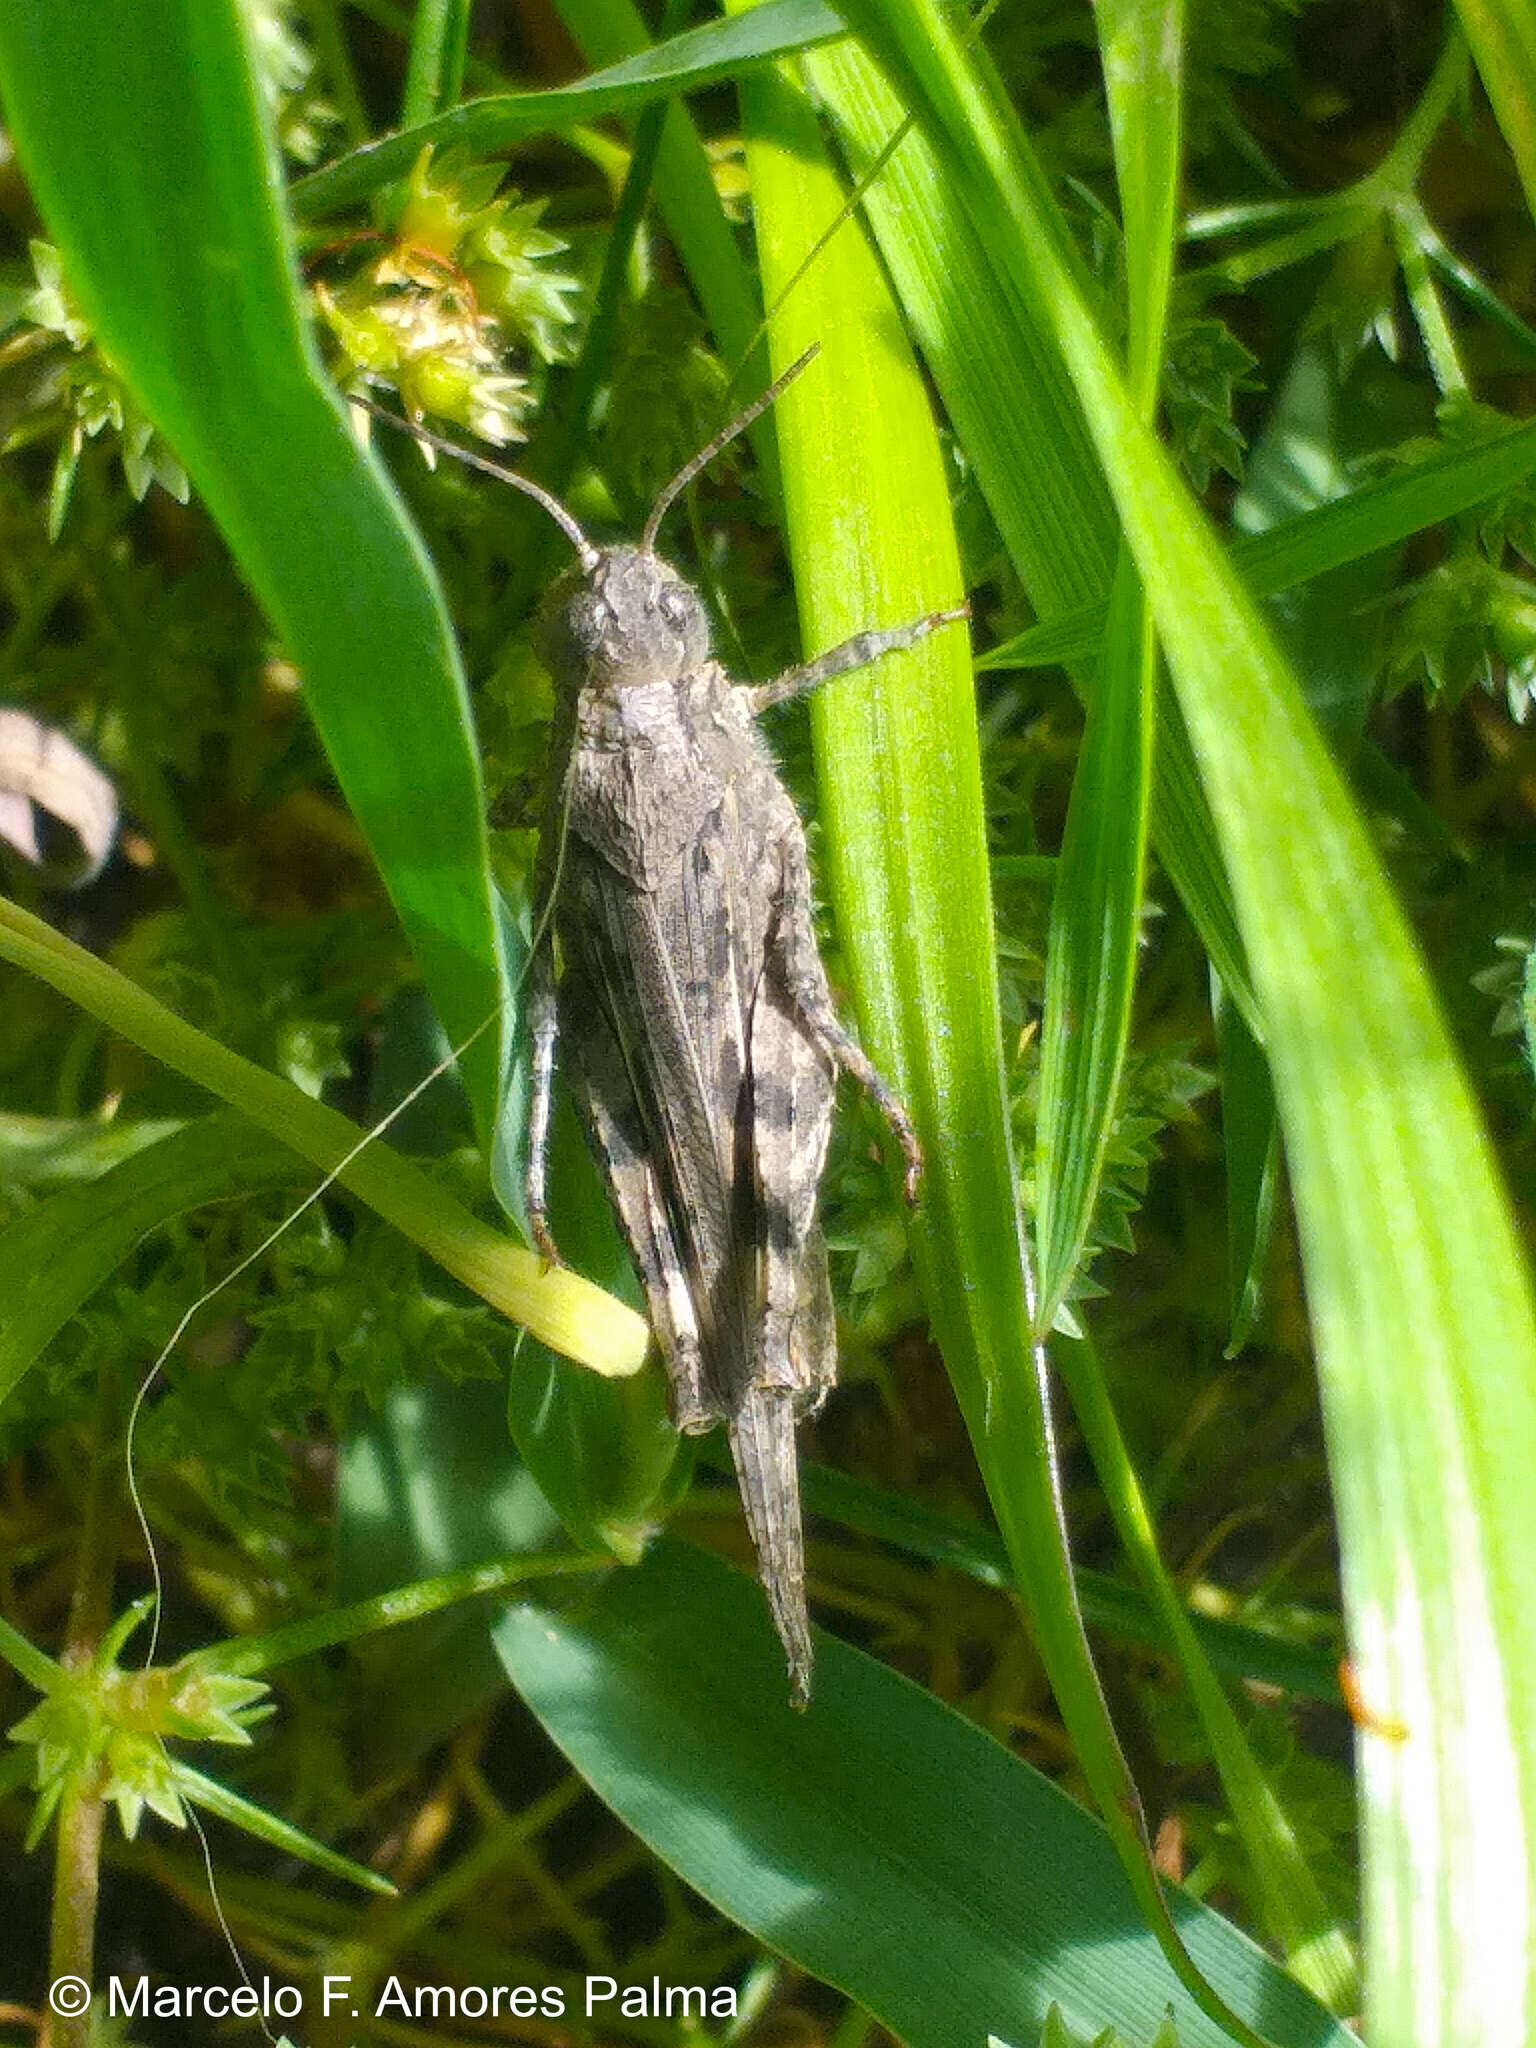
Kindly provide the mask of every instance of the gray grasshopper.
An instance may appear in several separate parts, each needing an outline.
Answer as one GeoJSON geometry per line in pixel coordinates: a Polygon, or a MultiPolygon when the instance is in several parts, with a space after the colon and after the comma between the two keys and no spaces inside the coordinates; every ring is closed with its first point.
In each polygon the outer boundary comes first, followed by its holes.
{"type": "Polygon", "coordinates": [[[966,616],[964,607],[859,636],[763,685],[735,685],[711,655],[708,619],[697,591],[654,551],[662,519],[683,488],[806,367],[813,349],[684,467],[657,499],[638,546],[594,547],[565,508],[523,478],[502,474],[537,498],[574,543],[579,563],[550,593],[546,641],[558,696],[535,889],[540,911],[528,985],[533,1068],[525,1200],[536,1245],[555,1261],[545,1204],[551,1093],[557,1046],[642,1283],[679,1430],[696,1434],[724,1421],[769,1607],[788,1660],[793,1702],[809,1701],[811,1663],[795,1438],[796,1418],[817,1408],[836,1379],[836,1345],[826,1249],[815,1218],[840,1068],[853,1075],[882,1113],[904,1157],[906,1198],[915,1200],[923,1158],[908,1113],[837,1017],[816,943],[805,831],[754,723],[761,712],[966,616]]]}

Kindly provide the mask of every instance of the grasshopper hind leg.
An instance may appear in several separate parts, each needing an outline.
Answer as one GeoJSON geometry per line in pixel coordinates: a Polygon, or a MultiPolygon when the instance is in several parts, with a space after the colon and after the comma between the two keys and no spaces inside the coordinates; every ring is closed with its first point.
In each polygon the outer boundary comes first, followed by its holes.
{"type": "Polygon", "coordinates": [[[759,1384],[794,1393],[799,1413],[819,1404],[836,1376],[835,1339],[825,1247],[816,1225],[816,1211],[835,1105],[835,1068],[825,1048],[804,1028],[790,989],[775,959],[762,979],[753,1009],[750,1042],[750,1116],[758,1317],[753,1379],[759,1384]]]}
{"type": "Polygon", "coordinates": [[[805,1030],[776,959],[769,959],[752,1010],[749,1071],[752,1200],[758,1269],[755,1293],[757,1324],[751,1382],[731,1395],[730,1438],[746,1515],[771,1613],[789,1664],[792,1703],[801,1708],[809,1701],[812,1653],[807,1603],[795,1432],[797,1417],[819,1406],[836,1377],[836,1341],[826,1249],[816,1224],[816,1210],[835,1100],[835,1069],[823,1046],[805,1030]]]}
{"type": "Polygon", "coordinates": [[[783,868],[782,897],[776,942],[779,970],[803,1031],[819,1048],[824,1056],[856,1081],[883,1117],[903,1156],[903,1194],[909,1205],[916,1205],[924,1161],[918,1135],[905,1105],[837,1015],[815,937],[809,871],[804,839],[786,844],[783,868]]]}
{"type": "Polygon", "coordinates": [[[835,1383],[837,1364],[836,1329],[826,1245],[819,1230],[812,1230],[803,1249],[800,1271],[800,1287],[790,1342],[798,1382],[807,1389],[801,1412],[809,1415],[818,1412],[835,1383]]]}

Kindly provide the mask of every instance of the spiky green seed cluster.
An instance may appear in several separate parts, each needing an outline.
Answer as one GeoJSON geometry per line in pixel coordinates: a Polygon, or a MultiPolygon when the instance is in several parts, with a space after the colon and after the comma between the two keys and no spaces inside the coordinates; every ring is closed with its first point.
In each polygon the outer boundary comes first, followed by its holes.
{"type": "Polygon", "coordinates": [[[122,1616],[86,1666],[61,1671],[37,1707],[10,1730],[11,1740],[34,1747],[33,1781],[38,1791],[27,1847],[39,1840],[70,1785],[84,1786],[92,1795],[115,1804],[125,1836],[133,1839],[146,1806],[177,1827],[185,1824],[185,1808],[165,1739],[206,1740],[244,1746],[251,1741],[246,1724],[267,1688],[259,1681],[202,1667],[195,1659],[138,1672],[118,1667],[117,1654],[149,1605],[142,1601],[122,1616]]]}
{"type": "Polygon", "coordinates": [[[8,345],[7,355],[52,351],[47,371],[34,391],[26,428],[12,431],[11,444],[60,426],[62,435],[49,495],[49,538],[61,532],[84,443],[109,431],[118,434],[123,472],[135,499],[141,502],[155,481],[184,504],[191,488],[184,470],[122,381],[69,292],[58,249],[40,238],[30,244],[36,287],[22,306],[23,327],[8,345]]]}
{"type": "Polygon", "coordinates": [[[434,414],[499,445],[522,437],[521,422],[532,402],[527,379],[507,369],[508,349],[520,344],[546,363],[558,359],[575,316],[571,303],[578,280],[552,263],[567,245],[539,225],[544,202],[524,202],[514,191],[498,200],[499,165],[470,165],[455,152],[436,162],[429,148],[418,157],[389,240],[382,252],[340,284],[316,286],[319,307],[354,372],[353,382],[393,384],[413,419],[434,414]]]}

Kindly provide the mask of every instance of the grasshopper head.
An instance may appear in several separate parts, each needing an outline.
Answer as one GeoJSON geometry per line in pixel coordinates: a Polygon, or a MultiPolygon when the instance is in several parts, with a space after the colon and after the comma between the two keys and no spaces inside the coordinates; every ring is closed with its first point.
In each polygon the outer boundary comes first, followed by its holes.
{"type": "Polygon", "coordinates": [[[709,655],[709,627],[703,605],[693,587],[665,562],[646,549],[622,546],[600,552],[594,565],[567,578],[556,588],[549,633],[552,664],[558,677],[573,676],[580,684],[615,691],[647,684],[676,683],[697,671],[709,655]]]}

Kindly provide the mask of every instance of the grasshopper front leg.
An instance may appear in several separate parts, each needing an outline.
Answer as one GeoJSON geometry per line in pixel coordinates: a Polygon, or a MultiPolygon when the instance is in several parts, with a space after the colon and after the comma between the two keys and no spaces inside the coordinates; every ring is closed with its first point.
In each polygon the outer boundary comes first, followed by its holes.
{"type": "Polygon", "coordinates": [[[768,683],[747,686],[747,697],[753,715],[803,694],[840,675],[865,667],[883,655],[907,649],[943,626],[969,618],[970,605],[965,604],[931,613],[903,626],[859,632],[812,661],[792,667],[768,683]]]}

